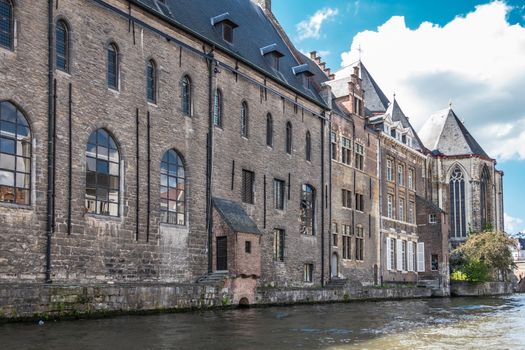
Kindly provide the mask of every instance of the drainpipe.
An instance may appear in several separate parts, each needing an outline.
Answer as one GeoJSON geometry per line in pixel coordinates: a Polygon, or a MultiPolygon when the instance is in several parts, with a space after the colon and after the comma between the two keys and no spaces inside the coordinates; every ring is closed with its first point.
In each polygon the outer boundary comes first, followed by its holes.
{"type": "Polygon", "coordinates": [[[207,156],[206,179],[206,224],[208,240],[207,239],[208,262],[208,273],[211,273],[213,269],[212,256],[212,212],[212,187],[213,153],[213,121],[214,99],[213,79],[216,72],[215,62],[213,52],[213,48],[207,55],[206,59],[208,66],[208,92],[209,106],[207,144],[207,156]]]}
{"type": "MultiPolygon", "coordinates": [[[[325,173],[324,175],[325,168],[324,161],[325,163],[324,144],[325,121],[322,117],[320,120],[321,126],[321,286],[325,285],[324,273],[325,271],[325,234],[324,230],[325,222],[325,173]]],[[[322,113],[325,115],[325,112],[322,113]]]]}
{"type": "MultiPolygon", "coordinates": [[[[328,141],[329,149],[328,169],[329,173],[329,216],[328,231],[329,235],[328,240],[329,244],[328,245],[329,260],[330,272],[330,279],[332,276],[332,268],[331,263],[332,255],[331,250],[332,244],[332,218],[333,220],[332,213],[332,165],[331,136],[332,128],[331,117],[328,119],[329,127],[328,133],[329,137],[329,143],[328,141]]],[[[338,275],[338,270],[334,273],[338,275]]],[[[339,260],[338,263],[339,265],[339,260]]]]}
{"type": "Polygon", "coordinates": [[[46,236],[47,240],[46,245],[45,283],[52,283],[51,276],[51,240],[54,229],[54,166],[55,168],[54,159],[55,155],[54,152],[55,148],[54,143],[55,139],[54,130],[55,132],[54,105],[55,94],[54,83],[54,71],[53,52],[54,40],[53,31],[54,27],[53,22],[53,18],[54,14],[53,10],[54,0],[48,0],[48,132],[47,136],[48,146],[47,158],[48,162],[47,167],[47,209],[46,236]]]}
{"type": "MultiPolygon", "coordinates": [[[[379,247],[378,268],[380,272],[380,279],[379,283],[382,287],[384,278],[384,267],[382,263],[382,256],[384,240],[383,239],[383,223],[382,219],[383,213],[383,190],[382,186],[383,182],[382,175],[382,158],[381,133],[382,132],[378,131],[377,156],[377,170],[379,193],[379,247]]],[[[386,257],[386,259],[390,259],[390,257],[386,257]]]]}

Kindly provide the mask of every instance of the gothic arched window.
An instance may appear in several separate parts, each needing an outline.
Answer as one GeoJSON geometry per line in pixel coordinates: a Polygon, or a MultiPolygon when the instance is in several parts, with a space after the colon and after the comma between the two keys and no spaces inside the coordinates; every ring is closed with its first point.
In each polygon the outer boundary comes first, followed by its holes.
{"type": "Polygon", "coordinates": [[[489,209],[488,200],[490,197],[489,185],[490,177],[488,168],[485,164],[482,171],[480,185],[480,198],[481,220],[481,228],[484,229],[486,228],[487,224],[489,224],[489,209]]]}
{"type": "Polygon", "coordinates": [[[157,71],[156,64],[154,60],[149,60],[147,64],[147,97],[148,101],[152,103],[156,103],[157,101],[157,86],[158,82],[157,77],[157,71]]]}
{"type": "Polygon", "coordinates": [[[243,102],[241,106],[241,136],[248,138],[249,134],[249,121],[248,106],[246,102],[243,102]]]}
{"type": "Polygon", "coordinates": [[[268,113],[266,119],[266,145],[272,147],[273,145],[273,121],[272,117],[270,113],[268,113]]]}
{"type": "Polygon", "coordinates": [[[14,24],[13,15],[13,6],[11,0],[0,0],[0,46],[4,47],[8,49],[12,49],[13,45],[13,22],[14,24]]]}
{"type": "Polygon", "coordinates": [[[187,115],[191,115],[192,100],[191,91],[191,82],[190,78],[186,75],[182,78],[181,85],[182,95],[181,93],[182,101],[182,110],[183,114],[187,115]]]}
{"type": "Polygon", "coordinates": [[[180,225],[186,225],[186,218],[185,214],[186,210],[185,179],[185,171],[182,157],[173,148],[164,154],[161,163],[161,179],[160,196],[161,200],[160,204],[161,222],[166,223],[180,225]]]}
{"type": "Polygon", "coordinates": [[[119,55],[117,45],[111,42],[107,49],[107,73],[108,87],[114,90],[119,90],[119,55]]]}
{"type": "Polygon", "coordinates": [[[302,187],[301,204],[300,202],[301,218],[300,216],[301,222],[300,233],[308,235],[315,235],[315,191],[314,187],[308,184],[304,184],[302,187]]]}
{"type": "Polygon", "coordinates": [[[9,102],[5,101],[0,103],[0,202],[4,202],[27,205],[30,205],[31,174],[31,132],[27,121],[23,114],[16,106],[9,102]]]}
{"type": "Polygon", "coordinates": [[[451,229],[452,237],[462,238],[467,236],[466,224],[465,201],[465,181],[463,173],[457,165],[452,172],[449,180],[450,200],[451,229]]]}
{"type": "Polygon", "coordinates": [[[287,122],[286,127],[286,136],[285,147],[286,153],[291,154],[292,152],[292,126],[290,122],[287,122]]]}
{"type": "Polygon", "coordinates": [[[309,131],[308,130],[306,134],[305,145],[305,157],[307,161],[311,161],[311,135],[309,131]]]}
{"type": "Polygon", "coordinates": [[[70,47],[69,29],[67,25],[64,20],[59,20],[56,25],[56,33],[55,37],[56,43],[55,42],[56,56],[56,67],[61,70],[65,72],[69,72],[70,66],[70,47]]]}
{"type": "Polygon", "coordinates": [[[120,156],[117,144],[112,136],[104,129],[98,129],[92,133],[89,138],[86,153],[86,196],[85,201],[86,211],[90,213],[109,216],[119,216],[120,190],[120,156]]]}

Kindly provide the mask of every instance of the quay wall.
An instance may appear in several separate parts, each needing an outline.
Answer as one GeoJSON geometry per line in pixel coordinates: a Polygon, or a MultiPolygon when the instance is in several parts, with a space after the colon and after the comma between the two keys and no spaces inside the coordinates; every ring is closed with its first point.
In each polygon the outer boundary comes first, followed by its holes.
{"type": "Polygon", "coordinates": [[[504,295],[511,294],[515,292],[515,284],[508,282],[490,282],[480,283],[458,282],[453,281],[450,285],[450,292],[451,296],[487,296],[504,295]]]}

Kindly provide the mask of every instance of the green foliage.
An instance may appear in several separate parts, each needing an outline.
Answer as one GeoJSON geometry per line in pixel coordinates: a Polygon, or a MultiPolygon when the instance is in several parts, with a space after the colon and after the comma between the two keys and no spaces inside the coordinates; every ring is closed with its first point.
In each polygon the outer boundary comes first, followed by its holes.
{"type": "Polygon", "coordinates": [[[454,281],[468,281],[468,278],[466,274],[460,270],[456,270],[450,275],[450,279],[454,281]]]}
{"type": "Polygon", "coordinates": [[[478,233],[474,233],[470,235],[466,242],[454,251],[451,256],[451,266],[454,272],[458,271],[466,275],[467,281],[480,282],[490,280],[490,274],[495,279],[506,279],[509,273],[515,266],[510,248],[515,245],[515,241],[502,232],[485,231],[478,233]]]}

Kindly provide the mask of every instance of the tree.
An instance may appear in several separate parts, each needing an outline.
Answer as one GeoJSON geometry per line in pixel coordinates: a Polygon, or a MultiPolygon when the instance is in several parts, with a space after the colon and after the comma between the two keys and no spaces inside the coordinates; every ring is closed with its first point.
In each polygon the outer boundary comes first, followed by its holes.
{"type": "Polygon", "coordinates": [[[510,247],[515,246],[516,242],[503,232],[483,231],[483,232],[471,234],[465,243],[455,250],[453,253],[457,260],[458,269],[462,271],[469,277],[469,271],[472,276],[468,279],[472,281],[483,279],[482,273],[485,267],[492,273],[492,277],[497,280],[507,280],[508,274],[515,266],[510,247]]]}

